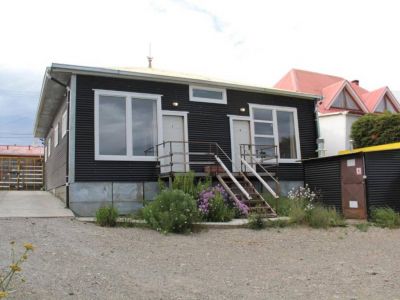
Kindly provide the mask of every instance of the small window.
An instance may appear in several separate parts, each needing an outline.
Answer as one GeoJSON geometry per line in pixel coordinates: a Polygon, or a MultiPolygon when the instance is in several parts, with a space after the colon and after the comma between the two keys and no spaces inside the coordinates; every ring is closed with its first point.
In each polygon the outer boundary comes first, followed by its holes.
{"type": "Polygon", "coordinates": [[[62,138],[64,137],[67,131],[67,110],[63,113],[62,118],[62,138]]]}
{"type": "Polygon", "coordinates": [[[189,93],[190,91],[190,101],[204,102],[208,103],[227,104],[226,91],[225,89],[214,88],[208,87],[190,86],[189,93]]]}
{"type": "Polygon", "coordinates": [[[362,110],[360,108],[348,91],[344,89],[337,97],[333,104],[332,105],[333,108],[341,108],[350,110],[354,110],[358,111],[362,110]]]}
{"type": "Polygon", "coordinates": [[[58,123],[55,127],[54,132],[54,146],[55,148],[58,144],[59,140],[59,127],[58,123]]]}
{"type": "Polygon", "coordinates": [[[381,101],[377,108],[376,108],[375,112],[383,112],[387,111],[389,112],[396,113],[397,111],[396,109],[386,95],[381,101]]]}
{"type": "Polygon", "coordinates": [[[51,153],[51,143],[52,141],[51,136],[48,140],[48,144],[47,148],[48,152],[48,157],[50,157],[51,153]]]}

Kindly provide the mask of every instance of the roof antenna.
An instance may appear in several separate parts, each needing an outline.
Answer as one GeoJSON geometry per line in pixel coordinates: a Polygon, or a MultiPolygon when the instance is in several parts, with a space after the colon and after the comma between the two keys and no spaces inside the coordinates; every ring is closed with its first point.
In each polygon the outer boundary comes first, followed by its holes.
{"type": "Polygon", "coordinates": [[[152,68],[152,63],[153,57],[151,55],[151,43],[149,43],[149,55],[147,56],[148,62],[148,68],[152,68]]]}

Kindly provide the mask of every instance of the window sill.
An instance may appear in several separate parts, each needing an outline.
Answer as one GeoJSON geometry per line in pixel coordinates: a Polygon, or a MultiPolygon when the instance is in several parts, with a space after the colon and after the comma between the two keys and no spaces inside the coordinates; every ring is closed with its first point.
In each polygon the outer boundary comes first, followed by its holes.
{"type": "Polygon", "coordinates": [[[95,160],[98,161],[143,161],[141,162],[150,161],[157,161],[157,158],[155,157],[143,156],[128,156],[108,155],[95,155],[95,160]]]}

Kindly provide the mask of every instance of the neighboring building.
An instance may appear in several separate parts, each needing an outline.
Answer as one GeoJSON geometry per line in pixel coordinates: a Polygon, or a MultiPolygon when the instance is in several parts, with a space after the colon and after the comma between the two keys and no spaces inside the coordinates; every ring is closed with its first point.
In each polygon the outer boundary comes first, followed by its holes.
{"type": "MultiPolygon", "coordinates": [[[[158,188],[157,179],[165,174],[185,173],[190,169],[195,170],[198,176],[204,176],[204,171],[230,173],[239,180],[248,180],[239,173],[245,163],[241,159],[245,160],[263,176],[268,173],[260,170],[261,164],[280,180],[280,187],[283,192],[294,186],[304,185],[303,168],[300,159],[316,157],[316,139],[315,104],[319,97],[314,95],[214,80],[207,78],[157,71],[153,69],[137,69],[121,70],[54,64],[46,69],[34,131],[36,137],[45,138],[46,150],[46,188],[65,200],[68,206],[79,215],[92,215],[101,205],[112,203],[124,214],[141,207],[144,199],[152,199],[158,188]]],[[[236,183],[230,176],[236,191],[231,196],[246,195],[242,185],[236,183]]],[[[258,180],[257,186],[268,187],[246,166],[252,180],[258,180]]],[[[221,182],[223,175],[214,177],[221,182]]]]}
{"type": "Polygon", "coordinates": [[[43,147],[39,146],[27,146],[5,145],[0,145],[0,190],[39,190],[43,188],[43,147]]]}
{"type": "Polygon", "coordinates": [[[388,87],[383,87],[373,91],[369,91],[359,85],[359,80],[348,81],[344,78],[302,70],[292,69],[273,87],[277,88],[306,93],[316,94],[321,96],[322,100],[318,102],[319,138],[323,140],[323,149],[320,149],[320,156],[327,155],[336,155],[339,151],[344,150],[351,149],[352,145],[350,136],[352,123],[365,113],[380,113],[386,111],[397,113],[400,111],[400,106],[396,98],[388,87]]]}

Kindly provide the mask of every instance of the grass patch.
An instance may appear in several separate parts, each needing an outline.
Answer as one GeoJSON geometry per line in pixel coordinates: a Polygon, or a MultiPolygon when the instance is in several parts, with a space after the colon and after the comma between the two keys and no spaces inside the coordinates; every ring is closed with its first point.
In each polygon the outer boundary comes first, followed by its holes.
{"type": "Polygon", "coordinates": [[[371,218],[375,225],[384,228],[396,228],[400,227],[400,215],[391,208],[385,207],[381,208],[375,208],[371,210],[371,218]]]}
{"type": "Polygon", "coordinates": [[[253,213],[248,216],[248,228],[255,230],[259,230],[263,229],[267,227],[266,221],[264,220],[264,216],[260,215],[262,214],[255,213],[253,213]]]}
{"type": "Polygon", "coordinates": [[[119,216],[118,210],[114,207],[109,206],[105,206],[98,209],[96,213],[96,223],[101,226],[104,227],[112,227],[116,226],[117,222],[118,214],[119,216]]]}
{"type": "Polygon", "coordinates": [[[358,223],[360,224],[355,224],[355,226],[359,231],[363,232],[367,232],[370,226],[370,224],[368,223],[358,223]]]}
{"type": "Polygon", "coordinates": [[[309,211],[307,219],[309,225],[314,228],[318,228],[339,227],[337,226],[343,227],[347,225],[343,217],[337,212],[335,208],[328,208],[321,206],[317,206],[309,211]]]}

